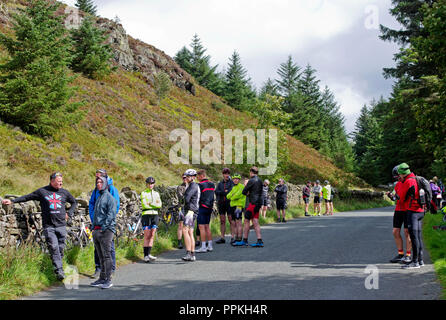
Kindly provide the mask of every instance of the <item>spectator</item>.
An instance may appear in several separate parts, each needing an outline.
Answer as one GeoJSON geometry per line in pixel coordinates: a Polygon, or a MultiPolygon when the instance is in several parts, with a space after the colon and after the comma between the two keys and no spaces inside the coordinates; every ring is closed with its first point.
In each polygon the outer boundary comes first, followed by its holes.
{"type": "Polygon", "coordinates": [[[302,191],[303,195],[303,199],[305,206],[305,216],[310,216],[308,212],[310,199],[311,193],[311,181],[307,181],[307,182],[302,191]]]}
{"type": "Polygon", "coordinates": [[[288,201],[287,193],[288,189],[285,183],[284,179],[279,179],[279,183],[276,187],[275,189],[276,195],[276,199],[277,219],[278,217],[277,222],[286,222],[286,211],[287,199],[288,201]]]}

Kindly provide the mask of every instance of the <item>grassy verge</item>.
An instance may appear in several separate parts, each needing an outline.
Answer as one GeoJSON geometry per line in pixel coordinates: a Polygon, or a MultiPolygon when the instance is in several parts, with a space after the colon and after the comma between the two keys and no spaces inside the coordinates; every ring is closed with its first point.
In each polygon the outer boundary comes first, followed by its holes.
{"type": "Polygon", "coordinates": [[[442,230],[434,230],[432,226],[439,226],[442,222],[443,215],[441,214],[431,215],[433,214],[427,214],[423,220],[423,236],[424,244],[429,253],[437,275],[437,277],[441,284],[443,289],[441,298],[446,300],[446,231],[442,230]]]}
{"type": "MultiPolygon", "coordinates": [[[[49,255],[43,253],[38,249],[30,246],[17,249],[13,248],[0,251],[0,300],[14,299],[35,293],[57,283],[49,255]]],[[[93,255],[94,249],[92,245],[83,249],[76,247],[65,251],[64,266],[72,265],[76,267],[81,275],[91,275],[94,271],[94,260],[93,255]]],[[[116,247],[116,262],[118,267],[143,259],[143,245],[142,240],[137,241],[121,239],[116,247]]],[[[174,249],[177,243],[177,227],[170,228],[168,233],[162,227],[157,234],[152,251],[155,256],[163,252],[174,249]]],[[[388,202],[368,202],[360,203],[353,201],[347,202],[335,201],[335,211],[348,211],[369,208],[387,206],[388,202]]],[[[438,268],[442,270],[444,280],[446,280],[446,263],[444,255],[446,244],[445,238],[443,238],[442,246],[437,248],[438,253],[441,257],[438,262],[438,268]]],[[[296,206],[287,209],[287,219],[297,218],[304,215],[304,206],[296,206]]],[[[275,210],[268,210],[266,218],[260,217],[260,225],[274,223],[277,218],[275,210]]],[[[220,234],[220,222],[218,218],[212,220],[210,225],[213,236],[217,238],[220,234]]],[[[226,221],[226,234],[230,232],[229,223],[226,221]]],[[[438,246],[436,239],[431,242],[438,246]]],[[[313,214],[312,205],[309,213],[313,214]]]]}

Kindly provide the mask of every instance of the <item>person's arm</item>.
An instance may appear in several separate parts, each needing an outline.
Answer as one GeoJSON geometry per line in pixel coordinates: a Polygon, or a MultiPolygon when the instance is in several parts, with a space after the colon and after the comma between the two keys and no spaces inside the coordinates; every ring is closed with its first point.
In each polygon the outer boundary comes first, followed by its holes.
{"type": "Polygon", "coordinates": [[[104,231],[108,229],[111,229],[113,221],[116,219],[117,205],[115,198],[110,194],[109,198],[108,196],[107,199],[107,214],[103,228],[104,231]]]}
{"type": "Polygon", "coordinates": [[[96,199],[96,189],[94,189],[91,196],[89,203],[89,214],[91,222],[92,223],[94,223],[94,210],[96,199]]]}
{"type": "Polygon", "coordinates": [[[243,195],[247,196],[249,192],[253,185],[252,179],[251,181],[250,179],[244,188],[242,192],[243,195]]]}
{"type": "Polygon", "coordinates": [[[158,192],[154,192],[154,200],[152,204],[151,205],[152,208],[156,209],[160,209],[162,206],[162,202],[160,196],[158,192]]]}
{"type": "Polygon", "coordinates": [[[71,195],[71,193],[66,190],[65,190],[67,198],[67,202],[71,204],[71,206],[67,213],[70,218],[73,218],[75,210],[76,210],[77,206],[77,202],[75,198],[71,195]]]}
{"type": "Polygon", "coordinates": [[[11,200],[12,203],[18,203],[25,202],[33,200],[40,200],[40,189],[38,189],[31,193],[11,200]]]}
{"type": "Polygon", "coordinates": [[[119,211],[120,205],[120,199],[119,192],[115,186],[112,186],[110,192],[113,197],[116,201],[116,213],[120,212],[119,211]]]}

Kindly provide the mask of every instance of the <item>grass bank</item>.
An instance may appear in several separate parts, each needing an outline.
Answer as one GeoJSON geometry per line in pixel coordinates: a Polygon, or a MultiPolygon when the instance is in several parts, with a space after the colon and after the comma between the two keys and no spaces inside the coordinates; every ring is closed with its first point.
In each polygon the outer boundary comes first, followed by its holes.
{"type": "Polygon", "coordinates": [[[441,284],[443,289],[441,299],[446,300],[446,230],[434,230],[432,226],[437,226],[441,224],[443,216],[442,214],[437,214],[433,215],[428,213],[423,220],[423,236],[424,244],[429,253],[437,275],[437,277],[441,284]]]}
{"type": "MultiPolygon", "coordinates": [[[[22,296],[30,295],[49,287],[57,282],[49,255],[41,252],[38,248],[29,246],[25,247],[0,250],[0,300],[18,299],[22,296]]],[[[76,267],[81,276],[89,276],[94,273],[94,261],[93,254],[95,248],[91,245],[83,249],[76,247],[66,250],[64,258],[64,267],[71,265],[76,267]]],[[[116,262],[118,267],[143,259],[143,242],[121,238],[116,247],[116,262]]],[[[152,251],[153,255],[158,255],[166,251],[175,249],[177,242],[177,228],[173,227],[167,232],[161,227],[158,233],[152,251]]],[[[335,201],[335,212],[356,210],[368,208],[387,206],[389,202],[366,202],[360,203],[356,201],[335,201]]],[[[443,238],[442,246],[436,249],[441,257],[437,267],[443,271],[443,281],[446,281],[446,263],[444,256],[446,245],[446,238],[443,238]]],[[[287,219],[299,218],[304,215],[304,206],[295,206],[287,209],[287,219]]],[[[275,223],[277,218],[275,210],[268,210],[266,218],[260,217],[260,225],[275,223]]],[[[213,236],[217,238],[220,234],[220,223],[218,218],[212,220],[210,225],[213,236]]],[[[439,246],[437,239],[433,240],[434,246],[439,246]]],[[[226,234],[230,231],[227,221],[226,234]]],[[[311,206],[310,214],[314,214],[311,206]]],[[[432,237],[437,236],[434,232],[432,237]]]]}

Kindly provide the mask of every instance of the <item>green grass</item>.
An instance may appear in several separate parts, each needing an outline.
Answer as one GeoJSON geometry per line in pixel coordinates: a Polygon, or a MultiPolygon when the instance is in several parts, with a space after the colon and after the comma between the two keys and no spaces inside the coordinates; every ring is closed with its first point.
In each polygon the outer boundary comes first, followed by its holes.
{"type": "MultiPolygon", "coordinates": [[[[41,252],[36,248],[29,246],[17,249],[13,248],[0,250],[0,300],[16,299],[22,296],[30,295],[49,287],[57,282],[49,255],[41,252]]],[[[83,249],[76,247],[65,250],[64,267],[71,265],[76,267],[81,275],[88,276],[94,273],[94,247],[91,245],[83,249]]],[[[117,267],[138,261],[143,258],[143,240],[133,241],[122,237],[116,247],[116,259],[117,267]]],[[[444,258],[446,250],[446,233],[431,232],[427,233],[427,229],[433,229],[426,226],[426,244],[434,248],[431,255],[436,260],[435,264],[437,271],[441,271],[443,284],[446,279],[446,262],[444,258]]],[[[157,233],[152,252],[154,256],[175,248],[177,243],[177,226],[170,228],[167,233],[162,225],[157,233]]],[[[386,202],[369,202],[359,203],[355,201],[346,202],[335,201],[335,211],[348,211],[390,205],[386,202]]],[[[294,206],[286,210],[286,219],[298,218],[304,215],[304,206],[294,206]]],[[[261,225],[275,223],[277,216],[275,210],[268,210],[266,218],[260,217],[259,221],[261,225]]],[[[213,237],[218,237],[220,233],[220,221],[218,217],[211,220],[210,226],[213,237]]],[[[226,234],[230,233],[229,221],[226,221],[226,234]]],[[[432,221],[432,224],[439,223],[432,221]]],[[[431,218],[441,218],[437,216],[431,218]]]]}
{"type": "Polygon", "coordinates": [[[439,214],[433,215],[428,213],[423,220],[423,237],[425,248],[428,250],[437,275],[437,277],[441,284],[443,289],[441,299],[446,299],[446,231],[438,230],[434,230],[432,226],[439,226],[442,222],[443,215],[439,214]]]}

